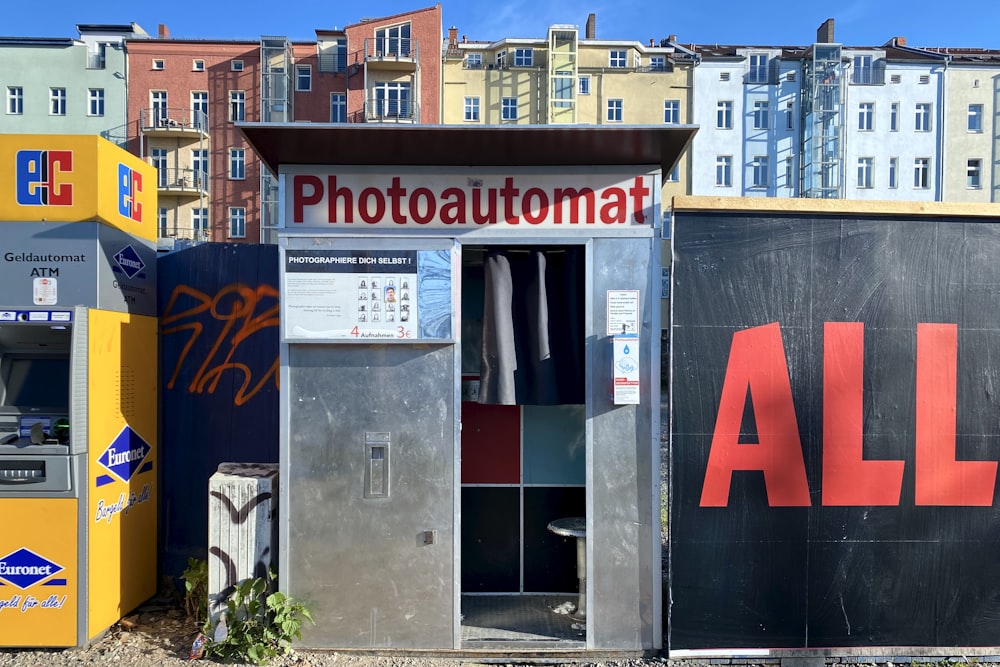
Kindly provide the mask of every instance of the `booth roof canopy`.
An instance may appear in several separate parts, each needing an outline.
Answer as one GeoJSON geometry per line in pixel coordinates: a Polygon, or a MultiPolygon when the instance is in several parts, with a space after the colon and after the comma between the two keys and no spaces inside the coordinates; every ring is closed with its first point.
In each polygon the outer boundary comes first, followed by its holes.
{"type": "Polygon", "coordinates": [[[286,123],[240,123],[239,127],[262,160],[275,173],[284,165],[506,166],[566,166],[657,165],[666,176],[691,142],[697,128],[693,126],[616,126],[536,125],[475,127],[436,125],[393,125],[286,123]]]}

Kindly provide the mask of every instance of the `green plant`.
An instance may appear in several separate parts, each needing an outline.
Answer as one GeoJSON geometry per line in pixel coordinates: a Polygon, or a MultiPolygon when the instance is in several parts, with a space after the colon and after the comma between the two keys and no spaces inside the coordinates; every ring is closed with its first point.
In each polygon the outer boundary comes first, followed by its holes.
{"type": "Polygon", "coordinates": [[[237,585],[227,599],[225,608],[214,633],[205,632],[210,638],[206,645],[206,655],[218,657],[225,661],[248,662],[259,665],[288,652],[293,639],[300,639],[303,619],[314,622],[310,613],[303,604],[280,592],[268,592],[276,576],[272,571],[266,579],[261,577],[245,580],[237,585]]]}
{"type": "Polygon", "coordinates": [[[207,617],[208,575],[208,568],[207,561],[193,558],[188,558],[188,566],[181,576],[185,583],[185,593],[184,598],[185,608],[188,618],[193,619],[200,625],[207,617]]]}

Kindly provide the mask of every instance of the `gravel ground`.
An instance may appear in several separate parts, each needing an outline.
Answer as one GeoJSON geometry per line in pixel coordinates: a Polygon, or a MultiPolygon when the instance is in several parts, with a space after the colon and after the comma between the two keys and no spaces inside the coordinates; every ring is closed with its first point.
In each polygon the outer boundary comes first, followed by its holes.
{"type": "MultiPolygon", "coordinates": [[[[191,645],[198,632],[197,624],[187,618],[181,604],[157,599],[139,608],[137,612],[111,628],[102,638],[82,649],[0,650],[0,667],[75,667],[91,665],[123,665],[131,667],[175,667],[188,663],[191,645]]],[[[268,663],[275,667],[468,667],[481,664],[474,659],[459,659],[357,652],[326,652],[300,651],[268,663]]],[[[643,667],[662,666],[666,661],[658,658],[636,659],[602,661],[586,660],[568,660],[562,664],[609,667],[643,667]]],[[[518,660],[501,656],[488,659],[489,665],[515,665],[518,660]]],[[[685,661],[682,667],[696,667],[696,663],[685,661]]],[[[216,664],[209,660],[203,660],[205,665],[216,664]]],[[[544,664],[551,665],[554,661],[547,659],[544,664]]]]}

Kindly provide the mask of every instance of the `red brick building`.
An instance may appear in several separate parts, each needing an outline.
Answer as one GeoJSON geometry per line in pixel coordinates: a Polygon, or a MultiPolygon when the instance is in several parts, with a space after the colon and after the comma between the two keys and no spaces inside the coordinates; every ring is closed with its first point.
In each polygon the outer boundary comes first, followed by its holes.
{"type": "Polygon", "coordinates": [[[159,230],[166,246],[176,239],[260,242],[274,241],[269,229],[277,223],[277,183],[246,144],[238,127],[239,122],[286,122],[441,123],[441,81],[442,17],[441,5],[351,24],[340,30],[316,30],[316,42],[293,42],[283,37],[263,36],[256,40],[204,40],[172,39],[163,25],[156,38],[128,41],[128,148],[159,169],[159,230]]]}

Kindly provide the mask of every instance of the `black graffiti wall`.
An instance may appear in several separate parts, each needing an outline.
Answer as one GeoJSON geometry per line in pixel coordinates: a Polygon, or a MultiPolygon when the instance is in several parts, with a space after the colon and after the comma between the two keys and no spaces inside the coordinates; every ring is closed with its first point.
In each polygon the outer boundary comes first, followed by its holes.
{"type": "Polygon", "coordinates": [[[996,467],[1000,456],[1000,222],[979,219],[839,218],[693,212],[676,214],[673,236],[670,485],[670,577],[669,642],[672,650],[704,648],[808,648],[879,646],[996,646],[1000,639],[1000,520],[996,467]]]}
{"type": "Polygon", "coordinates": [[[208,559],[208,480],[222,462],[277,463],[279,454],[278,386],[279,350],[278,321],[278,253],[275,245],[203,244],[158,257],[158,295],[161,336],[161,541],[161,570],[165,576],[178,577],[187,566],[188,557],[208,559]]]}

